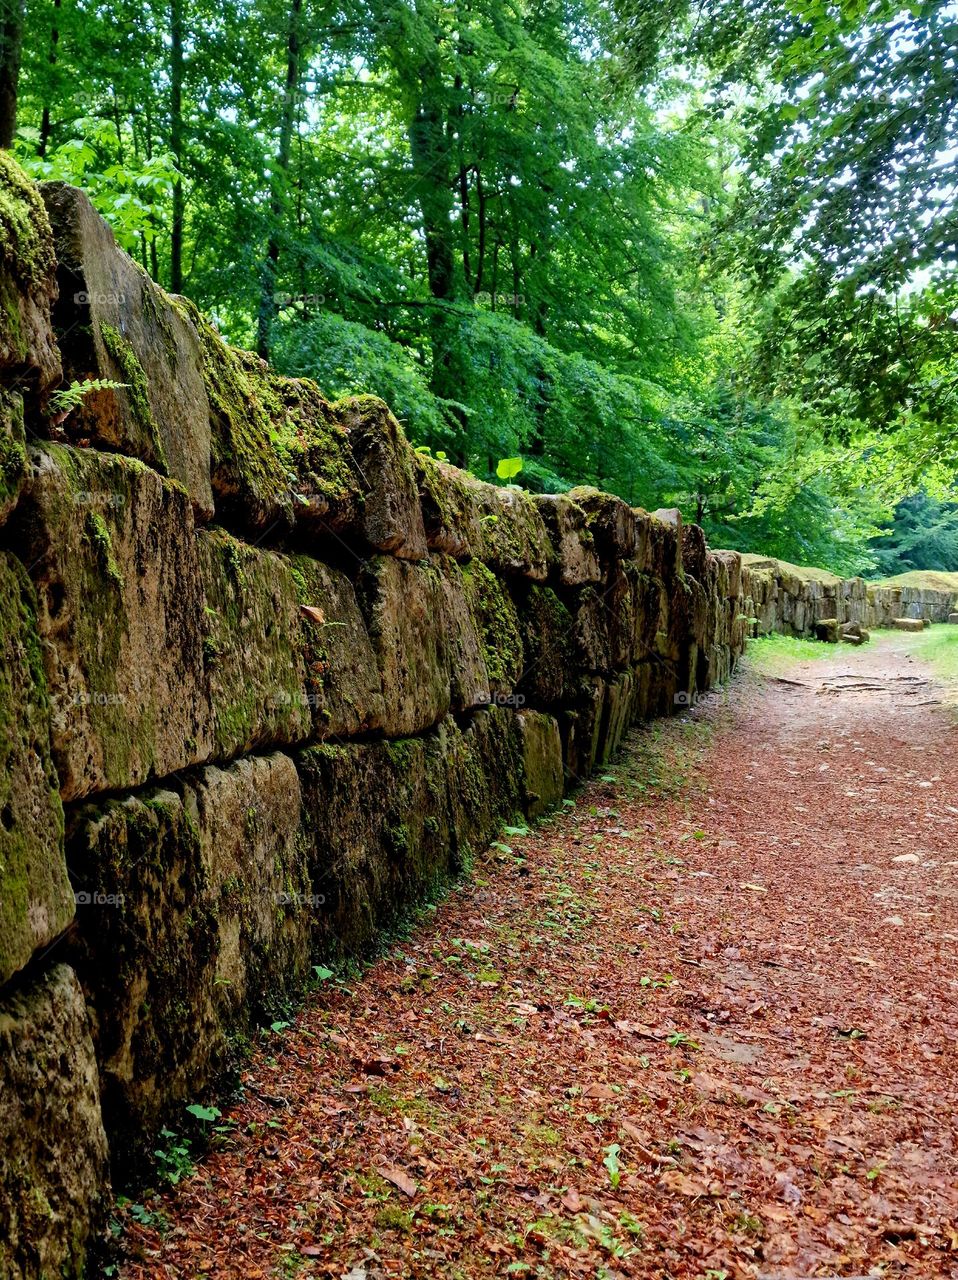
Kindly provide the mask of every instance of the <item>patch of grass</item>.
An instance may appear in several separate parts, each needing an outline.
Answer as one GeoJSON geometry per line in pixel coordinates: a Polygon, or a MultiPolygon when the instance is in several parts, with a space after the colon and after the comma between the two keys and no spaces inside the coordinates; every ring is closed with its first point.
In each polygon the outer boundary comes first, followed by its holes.
{"type": "Polygon", "coordinates": [[[776,634],[749,640],[743,662],[747,671],[752,671],[762,675],[773,676],[781,674],[799,662],[822,659],[835,656],[839,646],[830,645],[814,640],[809,640],[776,634]]]}
{"type": "Polygon", "coordinates": [[[958,625],[944,623],[932,626],[919,633],[897,633],[908,637],[908,652],[929,665],[940,682],[947,687],[952,696],[948,701],[958,701],[958,625]]]}

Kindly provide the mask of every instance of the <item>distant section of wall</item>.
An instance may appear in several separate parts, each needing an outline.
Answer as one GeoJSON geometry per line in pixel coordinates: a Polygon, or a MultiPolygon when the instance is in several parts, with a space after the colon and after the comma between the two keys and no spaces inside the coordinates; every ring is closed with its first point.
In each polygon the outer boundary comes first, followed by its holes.
{"type": "Polygon", "coordinates": [[[779,560],[746,554],[742,556],[743,608],[753,634],[763,635],[775,632],[802,637],[814,636],[816,622],[833,618],[840,623],[854,622],[868,628],[891,627],[896,618],[923,619],[932,622],[946,622],[955,608],[958,593],[944,585],[929,586],[911,581],[874,584],[857,577],[843,579],[826,571],[795,566],[779,560]]]}
{"type": "Polygon", "coordinates": [[[386,405],[370,396],[329,403],[313,383],[281,377],[251,354],[230,349],[190,302],[168,296],[122,251],[82,193],[57,183],[37,188],[0,152],[0,585],[4,660],[0,681],[0,1015],[3,1148],[0,1152],[0,1277],[78,1276],[103,1226],[109,1198],[108,1160],[116,1186],[131,1184],[149,1161],[158,1127],[181,1124],[184,1106],[213,1091],[242,1056],[249,1035],[316,962],[367,948],[394,917],[468,864],[507,818],[541,815],[613,753],[632,722],[689,706],[696,693],[729,676],[744,645],[740,556],[708,551],[702,533],[670,511],[649,514],[593,489],[542,497],[487,484],[414,451],[386,405]],[[66,413],[50,406],[62,373],[66,382],[108,378],[122,387],[92,391],[66,413]]]}

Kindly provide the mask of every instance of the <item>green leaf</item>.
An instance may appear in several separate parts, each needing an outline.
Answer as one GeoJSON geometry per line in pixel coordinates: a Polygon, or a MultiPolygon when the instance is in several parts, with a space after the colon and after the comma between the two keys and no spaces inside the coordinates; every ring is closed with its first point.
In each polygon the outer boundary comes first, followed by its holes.
{"type": "Polygon", "coordinates": [[[523,468],[523,461],[521,457],[503,458],[498,463],[496,470],[496,474],[500,479],[507,480],[513,478],[521,472],[523,468]]]}

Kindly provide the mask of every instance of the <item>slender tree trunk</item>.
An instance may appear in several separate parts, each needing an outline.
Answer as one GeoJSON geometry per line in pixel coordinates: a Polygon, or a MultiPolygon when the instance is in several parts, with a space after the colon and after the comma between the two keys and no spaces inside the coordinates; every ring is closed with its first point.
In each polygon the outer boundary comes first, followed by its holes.
{"type": "Polygon", "coordinates": [[[0,0],[0,148],[8,149],[12,148],[16,127],[17,96],[23,33],[23,0],[0,0]]]}
{"type": "Polygon", "coordinates": [[[280,252],[279,223],[285,209],[285,191],[289,174],[292,140],[301,73],[300,29],[302,10],[302,0],[292,0],[288,25],[285,88],[280,125],[279,145],[275,169],[271,179],[270,235],[262,271],[257,330],[257,352],[264,359],[270,359],[271,331],[275,305],[275,288],[280,252]]]}
{"type": "MultiPolygon", "coordinates": [[[[40,135],[38,147],[39,155],[45,158],[52,129],[51,112],[49,102],[44,105],[41,117],[40,135]]],[[[50,34],[50,47],[48,55],[48,62],[51,68],[55,67],[58,61],[59,27],[58,15],[61,8],[61,0],[54,0],[55,21],[50,34]]],[[[55,96],[55,89],[51,83],[48,90],[51,96],[55,96]]]]}
{"type": "MultiPolygon", "coordinates": [[[[178,173],[182,175],[183,163],[183,128],[182,105],[184,70],[184,29],[183,0],[171,0],[170,17],[171,51],[170,78],[170,147],[178,173]]],[[[172,217],[170,263],[170,288],[173,293],[182,293],[183,279],[184,196],[182,179],[179,175],[174,182],[172,197],[172,217]]]]}
{"type": "MultiPolygon", "coordinates": [[[[446,99],[439,76],[428,67],[421,72],[419,103],[408,130],[415,183],[414,194],[420,206],[426,250],[428,284],[433,299],[440,304],[430,310],[430,339],[432,355],[431,390],[443,402],[463,400],[465,372],[459,349],[457,318],[453,309],[458,295],[452,214],[454,206],[452,158],[445,106],[446,99]]],[[[452,448],[454,462],[465,464],[467,450],[465,415],[453,408],[446,411],[459,430],[460,438],[452,448]]]]}

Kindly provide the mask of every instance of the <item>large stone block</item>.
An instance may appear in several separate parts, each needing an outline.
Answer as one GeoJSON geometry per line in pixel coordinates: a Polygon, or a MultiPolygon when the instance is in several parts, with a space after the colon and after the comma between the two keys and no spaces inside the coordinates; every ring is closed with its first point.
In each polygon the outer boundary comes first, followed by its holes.
{"type": "Polygon", "coordinates": [[[613,615],[610,605],[610,588],[588,586],[576,593],[575,600],[569,600],[572,623],[572,651],[576,668],[581,672],[592,673],[609,673],[614,666],[611,626],[613,615]]]}
{"type": "Polygon", "coordinates": [[[684,572],[704,585],[707,574],[707,556],[708,552],[705,534],[701,527],[695,524],[686,524],[682,530],[682,561],[684,572]]]}
{"type": "Polygon", "coordinates": [[[426,536],[430,549],[462,559],[467,559],[480,553],[484,541],[483,514],[479,483],[475,478],[443,461],[419,453],[413,458],[426,536]]]}
{"type": "Polygon", "coordinates": [[[489,679],[482,658],[482,646],[464,596],[460,570],[453,560],[439,557],[419,564],[386,557],[375,557],[360,570],[357,592],[381,675],[385,708],[384,727],[390,736],[402,736],[418,732],[438,723],[452,708],[463,709],[489,701],[489,679]]]}
{"type": "Polygon", "coordinates": [[[564,792],[563,754],[558,722],[549,714],[533,710],[522,710],[516,714],[522,748],[522,755],[525,811],[531,819],[540,816],[560,801],[564,792]]]}
{"type": "Polygon", "coordinates": [[[606,681],[599,678],[593,678],[582,682],[578,698],[579,705],[572,709],[564,710],[560,718],[560,731],[562,738],[564,767],[566,778],[570,783],[584,783],[594,769],[598,753],[600,739],[602,712],[605,697],[606,681]]]}
{"type": "Polygon", "coordinates": [[[298,778],[291,759],[278,753],[200,772],[178,790],[154,789],[98,806],[83,805],[71,814],[67,854],[77,891],[78,915],[71,955],[94,1015],[95,1041],[102,1082],[104,1122],[112,1142],[114,1175],[121,1186],[150,1165],[151,1136],[161,1124],[173,1121],[229,1068],[254,1015],[304,969],[319,907],[312,894],[301,832],[298,778]]]}
{"type": "Polygon", "coordinates": [[[461,737],[453,722],[447,720],[429,735],[382,742],[315,746],[297,756],[313,871],[313,891],[324,899],[320,945],[326,954],[335,955],[360,951],[371,944],[382,927],[447,876],[458,863],[448,783],[449,758],[461,737]]]}
{"type": "Polygon", "coordinates": [[[586,512],[566,494],[554,495],[539,495],[534,500],[548,532],[555,552],[558,582],[564,586],[578,586],[601,582],[603,573],[594,538],[586,512]]]}
{"type": "Polygon", "coordinates": [[[26,459],[23,398],[17,393],[0,387],[0,526],[4,523],[17,501],[26,473],[26,459]]]}
{"type": "Polygon", "coordinates": [[[97,1069],[83,996],[73,971],[61,963],[0,999],[0,1274],[6,1280],[78,1280],[86,1274],[87,1253],[104,1228],[109,1198],[107,1145],[100,1113],[97,1069]]]}
{"type": "Polygon", "coordinates": [[[523,646],[523,669],[517,688],[531,706],[544,709],[561,707],[574,683],[576,674],[574,658],[575,646],[573,616],[551,588],[529,583],[516,583],[513,589],[523,646]]]}
{"type": "Polygon", "coordinates": [[[319,739],[346,736],[381,728],[384,722],[385,710],[380,672],[352,582],[343,572],[305,556],[294,556],[288,561],[297,586],[301,614],[302,642],[306,665],[307,698],[313,715],[313,735],[319,739]]]}
{"type": "Polygon", "coordinates": [[[618,750],[633,717],[635,686],[635,677],[632,672],[623,672],[607,684],[604,697],[597,757],[597,764],[607,764],[618,750]]]}
{"type": "Polygon", "coordinates": [[[201,343],[194,324],[133,259],[117,246],[112,231],[81,190],[56,181],[40,187],[54,233],[59,291],[54,320],[68,381],[104,378],[125,384],[122,389],[90,392],[59,426],[67,438],[137,457],[184,485],[200,518],[209,518],[214,507],[210,478],[210,412],[201,366],[201,343]]]}
{"type": "Polygon", "coordinates": [[[524,795],[522,743],[514,711],[502,706],[493,706],[476,712],[466,729],[458,735],[449,734],[448,766],[449,792],[454,842],[454,864],[456,869],[465,864],[470,856],[479,852],[494,838],[502,822],[512,820],[522,811],[524,795]]]}
{"type": "Polygon", "coordinates": [[[547,579],[555,554],[543,518],[532,497],[520,488],[477,483],[477,492],[481,506],[483,535],[479,555],[497,572],[543,582],[547,579]]]}
{"type": "Polygon", "coordinates": [[[50,746],[49,705],[36,619],[36,599],[23,567],[8,553],[0,553],[0,755],[3,765],[0,775],[0,984],[26,964],[37,948],[47,945],[63,931],[74,917],[74,903],[63,854],[63,816],[50,746]]]}
{"type": "Polygon", "coordinates": [[[411,560],[423,559],[428,552],[415,465],[415,455],[400,426],[384,402],[373,396],[357,396],[342,400],[333,405],[333,411],[347,433],[356,473],[359,477],[362,500],[359,532],[371,548],[411,560]]]}
{"type": "Polygon", "coordinates": [[[473,557],[481,559],[500,573],[544,581],[557,557],[538,501],[518,487],[489,484],[466,472],[439,461],[420,456],[414,461],[425,527],[430,547],[462,559],[473,557]]]}
{"type": "Polygon", "coordinates": [[[60,355],[53,336],[51,308],[57,295],[56,268],[50,224],[35,184],[26,176],[7,151],[0,151],[0,369],[6,378],[11,376],[36,385],[42,393],[57,384],[61,376],[60,355]]]}
{"type": "Polygon", "coordinates": [[[462,568],[461,573],[465,597],[480,643],[482,659],[487,673],[490,691],[494,695],[509,695],[518,684],[523,668],[523,649],[517,609],[506,587],[481,560],[474,560],[462,568]]]}
{"type": "Polygon", "coordinates": [[[613,495],[588,487],[579,487],[571,490],[568,496],[585,512],[589,529],[593,535],[598,554],[606,562],[636,555],[638,533],[637,512],[623,500],[613,495]]]}
{"type": "Polygon", "coordinates": [[[643,565],[645,571],[663,581],[667,582],[679,575],[681,566],[681,541],[679,528],[676,524],[662,520],[657,514],[648,520],[645,530],[646,535],[643,565]]]}
{"type": "Polygon", "coordinates": [[[38,594],[38,620],[52,705],[52,743],[63,799],[74,799],[95,791],[127,789],[207,758],[211,750],[210,715],[203,661],[204,600],[190,500],[183,489],[140,463],[117,455],[52,446],[33,455],[33,470],[15,516],[16,536],[38,594]]]}
{"type": "Polygon", "coordinates": [[[219,520],[230,527],[255,533],[259,537],[291,530],[293,523],[293,476],[288,463],[277,446],[281,424],[272,423],[264,403],[265,366],[255,357],[228,347],[210,321],[188,299],[178,298],[175,303],[180,315],[196,330],[200,345],[200,364],[209,410],[211,484],[219,520]]]}
{"type": "Polygon", "coordinates": [[[197,551],[205,599],[204,655],[212,714],[214,755],[226,760],[264,745],[298,745],[312,735],[313,716],[308,695],[304,635],[306,621],[301,613],[299,583],[288,560],[264,549],[250,547],[221,530],[201,531],[197,537],[197,551]]]}
{"type": "Polygon", "coordinates": [[[291,986],[307,974],[315,936],[322,934],[325,903],[312,891],[307,843],[303,834],[300,784],[294,761],[278,751],[267,756],[242,759],[224,768],[210,766],[199,771],[184,793],[184,803],[199,832],[199,848],[215,904],[217,933],[215,983],[218,989],[218,1018],[230,1041],[262,1016],[278,1013],[291,986]]]}

